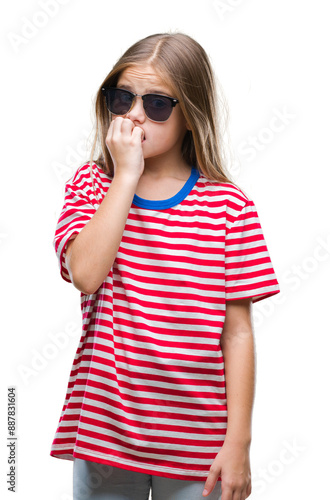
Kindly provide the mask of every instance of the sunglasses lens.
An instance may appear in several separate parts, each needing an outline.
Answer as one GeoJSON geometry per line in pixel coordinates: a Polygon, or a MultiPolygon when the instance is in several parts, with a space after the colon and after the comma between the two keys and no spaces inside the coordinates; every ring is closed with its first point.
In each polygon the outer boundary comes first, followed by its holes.
{"type": "Polygon", "coordinates": [[[124,115],[130,110],[134,96],[128,92],[123,90],[110,88],[111,89],[107,89],[106,96],[106,101],[108,110],[112,113],[116,115],[124,115]]]}
{"type": "Polygon", "coordinates": [[[153,95],[152,94],[145,96],[144,101],[144,105],[145,111],[147,115],[151,120],[161,122],[167,120],[171,114],[172,110],[172,104],[170,99],[165,97],[153,95]]]}

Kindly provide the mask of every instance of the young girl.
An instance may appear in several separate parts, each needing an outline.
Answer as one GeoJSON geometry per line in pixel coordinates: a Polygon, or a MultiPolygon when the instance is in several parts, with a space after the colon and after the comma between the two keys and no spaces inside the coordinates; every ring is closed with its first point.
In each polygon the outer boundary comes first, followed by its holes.
{"type": "Polygon", "coordinates": [[[254,204],[225,174],[220,146],[215,81],[207,54],[195,40],[183,33],[164,33],[150,36],[137,42],[119,59],[98,90],[96,101],[97,131],[90,162],[81,166],[66,185],[65,203],[56,229],[55,246],[63,278],[81,291],[82,334],[73,364],[63,409],[51,452],[52,457],[74,460],[73,499],[116,500],[122,499],[147,500],[151,489],[153,500],[192,500],[207,497],[211,500],[245,500],[251,493],[249,454],[254,386],[254,348],[251,321],[251,303],[277,293],[279,289],[254,204]],[[99,158],[92,160],[98,138],[101,148],[99,158]]]}

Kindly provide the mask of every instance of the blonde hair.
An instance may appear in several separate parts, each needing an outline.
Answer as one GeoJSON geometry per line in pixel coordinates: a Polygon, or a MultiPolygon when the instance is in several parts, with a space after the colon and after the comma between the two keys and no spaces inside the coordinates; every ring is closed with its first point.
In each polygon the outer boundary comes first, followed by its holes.
{"type": "Polygon", "coordinates": [[[186,34],[169,32],[149,36],[136,42],[121,56],[102,83],[97,93],[95,103],[96,131],[90,159],[90,167],[92,176],[92,162],[96,163],[109,177],[113,176],[113,163],[105,142],[111,119],[111,115],[107,108],[104,96],[101,89],[108,86],[115,87],[122,72],[127,68],[137,65],[146,64],[151,65],[163,80],[167,84],[174,90],[175,96],[180,102],[182,112],[188,125],[191,130],[187,130],[182,143],[182,156],[188,164],[193,165],[210,180],[232,183],[225,165],[225,155],[223,140],[224,128],[227,124],[228,109],[221,90],[220,84],[216,82],[208,56],[199,43],[186,34]],[[97,143],[101,150],[98,157],[94,162],[93,157],[97,143]],[[219,97],[221,97],[221,115],[219,111],[219,97]]]}

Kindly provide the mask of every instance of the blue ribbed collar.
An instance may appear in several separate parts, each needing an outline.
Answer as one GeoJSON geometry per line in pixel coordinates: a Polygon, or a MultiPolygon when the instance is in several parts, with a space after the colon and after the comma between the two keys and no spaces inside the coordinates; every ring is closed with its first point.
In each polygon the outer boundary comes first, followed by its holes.
{"type": "Polygon", "coordinates": [[[200,175],[198,170],[194,167],[192,167],[191,174],[189,178],[181,189],[177,194],[170,198],[163,200],[148,200],[140,197],[135,194],[133,200],[133,205],[134,205],[140,208],[150,209],[157,210],[162,210],[166,209],[171,208],[181,203],[188,195],[191,191],[198,179],[200,175]]]}

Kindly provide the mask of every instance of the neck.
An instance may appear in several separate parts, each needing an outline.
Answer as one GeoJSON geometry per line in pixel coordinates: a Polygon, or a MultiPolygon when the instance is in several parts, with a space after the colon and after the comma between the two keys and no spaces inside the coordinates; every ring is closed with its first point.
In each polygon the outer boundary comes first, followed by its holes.
{"type": "Polygon", "coordinates": [[[191,173],[191,166],[182,158],[163,158],[160,156],[145,159],[145,164],[144,171],[141,177],[147,177],[151,178],[158,179],[166,177],[185,178],[191,173]]]}

